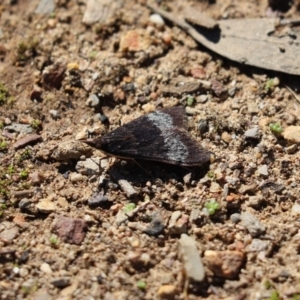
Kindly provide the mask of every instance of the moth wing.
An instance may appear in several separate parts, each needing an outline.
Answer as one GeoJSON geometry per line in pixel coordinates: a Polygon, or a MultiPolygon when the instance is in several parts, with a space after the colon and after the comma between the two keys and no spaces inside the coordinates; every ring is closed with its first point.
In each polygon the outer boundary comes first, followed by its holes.
{"type": "Polygon", "coordinates": [[[120,143],[118,143],[119,151],[115,151],[115,155],[122,157],[162,162],[170,164],[190,167],[203,165],[205,163],[210,161],[211,157],[211,153],[203,148],[201,146],[195,139],[193,139],[187,131],[177,127],[160,132],[159,134],[155,134],[148,131],[140,134],[134,132],[125,142],[120,135],[120,143]]]}

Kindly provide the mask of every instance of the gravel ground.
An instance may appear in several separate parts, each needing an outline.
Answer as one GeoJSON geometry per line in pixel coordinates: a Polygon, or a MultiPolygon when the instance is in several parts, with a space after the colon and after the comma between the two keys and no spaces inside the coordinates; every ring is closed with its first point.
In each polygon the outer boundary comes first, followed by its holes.
{"type": "MultiPolygon", "coordinates": [[[[300,299],[300,218],[300,187],[299,166],[300,121],[298,96],[285,85],[298,79],[244,66],[223,59],[200,46],[181,30],[151,12],[144,1],[88,1],[6,1],[1,2],[0,38],[0,299],[62,300],[67,299],[125,299],[271,299],[300,299]],[[81,139],[99,136],[160,107],[185,106],[190,134],[206,149],[214,153],[215,161],[194,170],[157,163],[140,161],[141,167],[132,162],[105,157],[101,152],[81,143],[81,139]],[[94,4],[105,5],[98,16],[94,4]]],[[[299,19],[299,1],[262,1],[218,1],[196,1],[197,6],[215,19],[265,17],[280,15],[299,19]]],[[[173,1],[161,1],[160,6],[167,10],[179,4],[173,1]]],[[[181,5],[191,5],[192,1],[182,1],[181,5]]]]}

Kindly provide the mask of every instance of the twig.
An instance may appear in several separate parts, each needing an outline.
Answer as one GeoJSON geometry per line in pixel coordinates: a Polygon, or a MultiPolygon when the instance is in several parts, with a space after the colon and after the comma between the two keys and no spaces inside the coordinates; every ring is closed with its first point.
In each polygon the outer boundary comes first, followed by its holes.
{"type": "Polygon", "coordinates": [[[183,30],[198,42],[202,44],[204,40],[205,42],[205,38],[200,34],[190,25],[185,21],[182,19],[177,17],[173,14],[165,11],[161,9],[155,5],[149,4],[147,4],[148,7],[156,13],[167,19],[183,29],[183,30]]]}
{"type": "Polygon", "coordinates": [[[300,104],[300,98],[298,96],[289,86],[285,85],[285,86],[288,90],[294,97],[300,104]]]}

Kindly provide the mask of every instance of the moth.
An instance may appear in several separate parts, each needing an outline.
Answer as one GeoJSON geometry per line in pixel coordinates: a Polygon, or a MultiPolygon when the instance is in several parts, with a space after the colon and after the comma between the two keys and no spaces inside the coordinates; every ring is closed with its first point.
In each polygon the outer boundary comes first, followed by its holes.
{"type": "Polygon", "coordinates": [[[123,125],[107,134],[103,136],[91,139],[81,141],[103,152],[108,155],[125,159],[144,160],[160,162],[186,167],[197,167],[209,162],[213,159],[213,154],[202,147],[189,133],[186,129],[186,117],[184,107],[179,106],[177,107],[167,108],[155,111],[146,115],[139,117],[128,123],[123,125]]]}

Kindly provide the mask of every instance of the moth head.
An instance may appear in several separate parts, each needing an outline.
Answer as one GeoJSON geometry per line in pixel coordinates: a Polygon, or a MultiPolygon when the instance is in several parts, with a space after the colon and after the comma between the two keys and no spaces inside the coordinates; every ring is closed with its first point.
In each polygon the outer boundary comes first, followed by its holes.
{"type": "Polygon", "coordinates": [[[101,150],[103,147],[103,143],[101,138],[97,138],[93,139],[81,140],[81,142],[82,142],[89,145],[90,146],[97,149],[101,150]]]}

